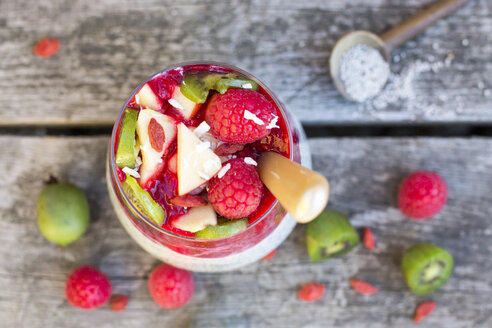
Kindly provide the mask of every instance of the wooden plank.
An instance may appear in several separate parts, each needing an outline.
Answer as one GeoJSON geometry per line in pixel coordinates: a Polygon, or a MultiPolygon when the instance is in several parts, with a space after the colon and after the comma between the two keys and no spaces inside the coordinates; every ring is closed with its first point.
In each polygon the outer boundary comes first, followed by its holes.
{"type": "Polygon", "coordinates": [[[331,48],[339,37],[352,30],[365,29],[380,33],[429,4],[432,0],[362,0],[346,1],[342,0],[206,1],[187,0],[95,1],[29,0],[0,2],[0,102],[0,126],[25,125],[111,125],[129,92],[148,76],[172,63],[193,59],[223,60],[250,71],[270,86],[284,103],[304,122],[309,124],[336,123],[492,122],[492,65],[489,60],[492,49],[492,1],[475,0],[453,16],[440,22],[414,41],[408,43],[393,54],[396,61],[393,66],[395,73],[418,62],[443,61],[449,53],[455,57],[452,64],[436,73],[429,72],[415,75],[415,98],[381,107],[358,105],[344,101],[336,91],[329,76],[328,59],[331,48]],[[50,58],[40,58],[32,55],[32,47],[38,39],[46,35],[61,38],[62,45],[59,54],[50,58]]]}
{"type": "Polygon", "coordinates": [[[319,263],[310,263],[304,247],[305,227],[299,226],[281,247],[273,260],[254,264],[234,272],[218,274],[196,274],[196,292],[189,306],[172,311],[159,309],[147,292],[146,277],[158,262],[139,248],[126,234],[117,220],[109,202],[104,180],[104,163],[108,141],[106,137],[66,138],[9,137],[0,137],[0,147],[3,151],[4,172],[0,186],[0,288],[0,321],[3,327],[184,327],[191,323],[201,327],[293,327],[373,327],[414,327],[411,317],[417,302],[430,299],[439,303],[436,312],[422,323],[419,327],[445,328],[488,327],[492,325],[492,306],[489,300],[492,283],[490,253],[492,185],[488,182],[492,169],[492,139],[314,139],[309,142],[314,153],[314,167],[330,179],[332,187],[331,207],[347,213],[355,227],[371,226],[377,237],[377,249],[372,253],[360,247],[343,258],[319,263]],[[63,251],[42,238],[36,227],[35,201],[44,181],[51,174],[78,184],[87,192],[92,210],[92,222],[86,236],[63,251]],[[421,241],[434,242],[448,249],[455,257],[456,267],[448,283],[439,291],[427,297],[416,297],[404,286],[399,269],[399,258],[404,248],[421,241]],[[395,195],[398,183],[406,173],[418,169],[438,170],[449,184],[449,201],[442,213],[430,221],[418,222],[405,219],[395,207],[395,195]],[[131,300],[125,312],[113,313],[106,307],[90,312],[73,309],[64,298],[64,282],[71,269],[86,263],[97,265],[110,276],[115,292],[129,293],[131,300]],[[297,301],[296,292],[301,285],[310,281],[319,281],[327,284],[327,293],[320,301],[310,304],[297,301]],[[350,289],[348,281],[352,276],[365,279],[380,287],[380,293],[371,297],[360,296],[350,289]]]}

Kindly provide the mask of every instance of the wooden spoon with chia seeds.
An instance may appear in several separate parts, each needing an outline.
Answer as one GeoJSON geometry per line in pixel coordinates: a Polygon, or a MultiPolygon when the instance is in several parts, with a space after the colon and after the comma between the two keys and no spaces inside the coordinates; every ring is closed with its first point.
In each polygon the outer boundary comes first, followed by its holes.
{"type": "MultiPolygon", "coordinates": [[[[379,36],[368,31],[354,31],[345,35],[337,41],[331,53],[330,60],[330,73],[337,89],[346,99],[353,101],[362,101],[359,99],[355,99],[351,94],[347,92],[346,87],[340,76],[340,68],[342,59],[345,53],[351,48],[357,45],[364,45],[377,49],[389,66],[390,60],[390,52],[407,41],[413,38],[441,19],[450,15],[470,1],[471,0],[442,0],[435,3],[423,11],[385,32],[379,36]]],[[[386,81],[381,84],[384,86],[386,81]]]]}

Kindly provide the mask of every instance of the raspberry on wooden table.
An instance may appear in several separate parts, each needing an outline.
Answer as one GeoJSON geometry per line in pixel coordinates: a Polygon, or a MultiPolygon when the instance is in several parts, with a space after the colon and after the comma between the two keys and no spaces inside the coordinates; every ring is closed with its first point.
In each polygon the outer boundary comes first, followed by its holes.
{"type": "Polygon", "coordinates": [[[421,171],[416,171],[405,178],[400,185],[398,199],[398,205],[402,213],[407,216],[414,219],[427,219],[439,213],[443,207],[447,199],[447,194],[448,192],[445,180],[435,172],[421,171]]]}
{"type": "Polygon", "coordinates": [[[230,165],[230,167],[222,177],[221,172],[210,181],[208,195],[210,202],[218,214],[230,219],[237,219],[246,217],[253,213],[258,207],[262,198],[263,186],[255,165],[247,164],[244,158],[236,158],[226,162],[223,167],[230,165]]]}
{"type": "Polygon", "coordinates": [[[67,279],[65,292],[67,300],[74,306],[84,309],[90,309],[102,306],[107,302],[111,294],[112,286],[106,275],[99,271],[95,267],[89,266],[83,266],[74,270],[67,279]]]}
{"type": "Polygon", "coordinates": [[[162,307],[167,309],[171,309],[183,306],[189,302],[193,294],[195,285],[193,276],[190,272],[165,264],[161,264],[153,270],[149,277],[148,286],[150,294],[156,303],[162,307]]]}
{"type": "Polygon", "coordinates": [[[250,143],[261,139],[270,134],[271,128],[269,125],[277,116],[275,115],[276,111],[272,103],[264,96],[258,92],[251,90],[234,88],[230,88],[226,93],[213,95],[206,108],[205,115],[206,122],[210,125],[212,135],[219,140],[228,143],[237,143],[241,144],[250,143]]]}

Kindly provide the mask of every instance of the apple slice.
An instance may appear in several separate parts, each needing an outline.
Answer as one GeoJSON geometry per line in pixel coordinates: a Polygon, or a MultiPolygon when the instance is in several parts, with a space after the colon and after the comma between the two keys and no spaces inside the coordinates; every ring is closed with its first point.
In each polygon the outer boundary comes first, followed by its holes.
{"type": "Polygon", "coordinates": [[[164,167],[162,156],[176,136],[176,122],[173,118],[150,109],[144,109],[140,111],[137,122],[137,133],[142,155],[142,164],[140,167],[140,176],[139,183],[143,188],[147,181],[164,167]]]}
{"type": "Polygon", "coordinates": [[[204,229],[208,226],[215,225],[217,224],[217,217],[216,213],[211,204],[203,206],[190,208],[187,213],[183,215],[174,221],[173,222],[173,226],[178,229],[185,231],[191,232],[193,233],[204,229]]]}
{"type": "Polygon", "coordinates": [[[162,107],[163,103],[161,99],[154,92],[151,88],[147,82],[139,91],[135,96],[135,100],[137,105],[155,110],[160,110],[162,107]]]}
{"type": "Polygon", "coordinates": [[[209,142],[203,142],[189,129],[181,122],[177,128],[177,167],[178,189],[178,194],[182,195],[186,194],[200,186],[204,183],[209,180],[220,170],[222,166],[220,158],[211,150],[209,142]]]}
{"type": "Polygon", "coordinates": [[[178,110],[185,120],[191,119],[198,111],[201,105],[201,104],[195,102],[189,99],[181,92],[181,88],[178,86],[176,86],[173,92],[172,97],[167,101],[177,110],[178,110]]]}

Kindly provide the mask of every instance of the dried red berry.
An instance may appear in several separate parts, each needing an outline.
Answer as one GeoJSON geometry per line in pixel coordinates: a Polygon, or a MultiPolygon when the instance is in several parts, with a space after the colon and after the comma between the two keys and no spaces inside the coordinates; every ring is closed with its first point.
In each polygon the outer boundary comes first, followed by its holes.
{"type": "Polygon", "coordinates": [[[301,288],[298,292],[298,298],[306,302],[312,302],[320,299],[324,294],[326,289],[325,285],[321,283],[311,282],[312,283],[308,283],[301,288]]]}
{"type": "Polygon", "coordinates": [[[155,118],[152,118],[148,126],[148,132],[150,144],[153,149],[158,152],[162,152],[165,141],[165,135],[163,127],[159,124],[155,118]]]}
{"type": "Polygon", "coordinates": [[[186,194],[188,195],[177,196],[169,201],[176,206],[187,207],[197,207],[206,205],[208,203],[201,197],[196,195],[192,195],[186,194]]]}
{"type": "Polygon", "coordinates": [[[129,298],[127,295],[117,294],[115,295],[113,295],[110,300],[110,306],[111,310],[115,312],[119,312],[125,309],[128,303],[129,298]]]}
{"type": "Polygon", "coordinates": [[[374,250],[375,246],[375,238],[373,232],[367,227],[365,227],[363,231],[363,243],[366,248],[370,250],[374,250]]]}
{"type": "Polygon", "coordinates": [[[261,260],[263,261],[267,261],[273,258],[276,254],[277,250],[275,249],[268,254],[264,256],[261,260]]]}
{"type": "Polygon", "coordinates": [[[39,56],[46,57],[51,56],[57,53],[60,47],[60,40],[52,38],[43,38],[34,46],[33,50],[34,54],[39,56]]]}
{"type": "Polygon", "coordinates": [[[233,154],[244,149],[244,145],[242,144],[227,143],[223,143],[217,147],[215,151],[214,151],[216,155],[220,156],[224,156],[233,154]]]}
{"type": "Polygon", "coordinates": [[[414,322],[419,323],[422,319],[430,314],[434,311],[436,307],[436,303],[431,301],[427,301],[420,304],[418,306],[415,313],[414,322]]]}
{"type": "Polygon", "coordinates": [[[352,279],[351,278],[350,283],[353,289],[357,292],[364,295],[372,295],[378,292],[378,289],[369,283],[362,280],[356,279],[352,279]]]}

